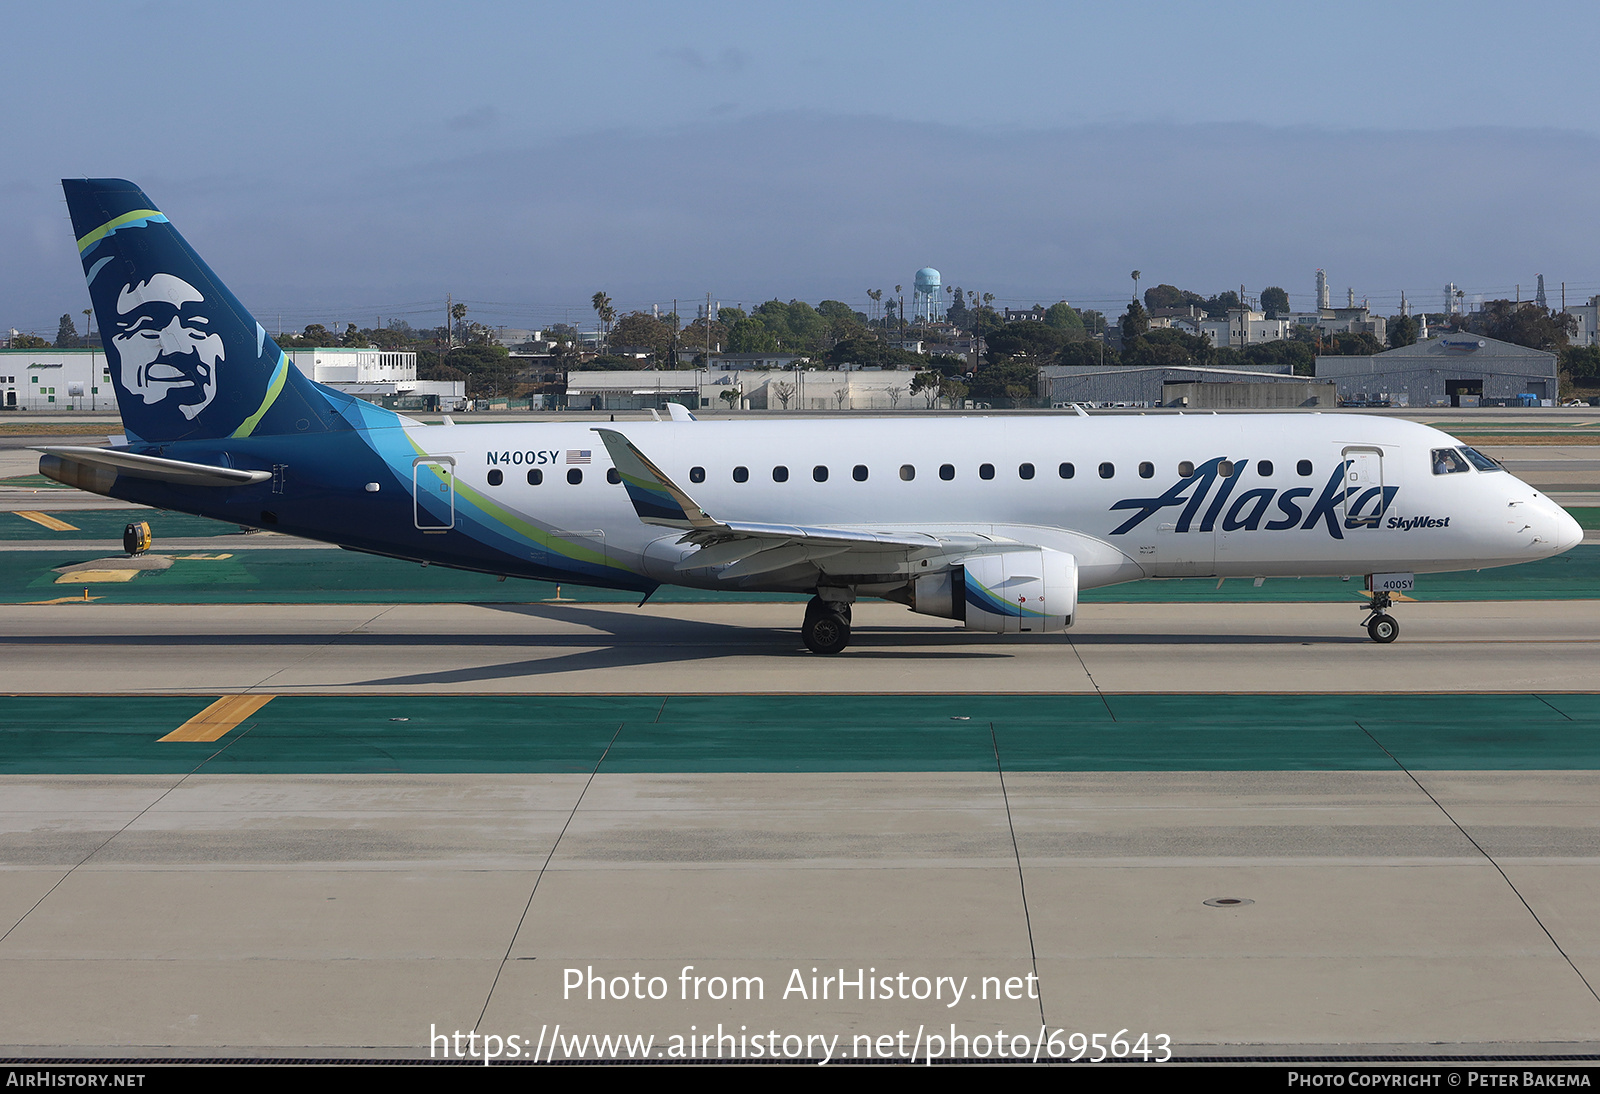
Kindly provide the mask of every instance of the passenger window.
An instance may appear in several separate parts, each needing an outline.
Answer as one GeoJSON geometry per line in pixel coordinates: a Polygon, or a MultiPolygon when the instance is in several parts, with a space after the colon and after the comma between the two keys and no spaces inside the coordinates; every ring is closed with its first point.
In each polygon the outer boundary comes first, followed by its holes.
{"type": "Polygon", "coordinates": [[[575,485],[580,484],[583,480],[583,473],[581,469],[576,468],[568,469],[567,476],[567,481],[571,484],[575,485]]]}
{"type": "Polygon", "coordinates": [[[691,483],[703,483],[706,477],[706,473],[704,468],[700,466],[695,466],[690,469],[689,476],[691,483]]]}
{"type": "Polygon", "coordinates": [[[1231,478],[1235,472],[1236,466],[1234,461],[1228,460],[1223,460],[1219,462],[1218,471],[1219,476],[1225,478],[1231,478]]]}
{"type": "Polygon", "coordinates": [[[899,475],[903,481],[913,481],[915,477],[915,469],[913,465],[908,464],[900,466],[899,475]]]}
{"type": "Polygon", "coordinates": [[[1035,468],[1033,464],[1029,463],[1022,463],[1018,469],[1019,478],[1026,480],[1031,480],[1035,475],[1035,468]]]}
{"type": "Polygon", "coordinates": [[[1141,478],[1153,478],[1154,474],[1154,466],[1152,462],[1144,461],[1139,464],[1138,472],[1141,478]]]}
{"type": "Polygon", "coordinates": [[[829,472],[827,467],[823,465],[818,465],[813,467],[813,480],[820,483],[827,481],[829,472]]]}
{"type": "Polygon", "coordinates": [[[1433,474],[1439,475],[1465,472],[1469,470],[1468,464],[1454,449],[1448,448],[1432,450],[1433,474]]]}
{"type": "Polygon", "coordinates": [[[980,464],[979,471],[980,479],[986,480],[990,480],[994,478],[995,472],[994,466],[988,463],[980,464]]]}
{"type": "Polygon", "coordinates": [[[1110,479],[1114,477],[1115,470],[1113,464],[1109,462],[1104,462],[1099,465],[1099,474],[1102,479],[1110,479]]]}
{"type": "Polygon", "coordinates": [[[536,486],[542,484],[543,478],[543,472],[539,469],[532,469],[527,472],[527,481],[529,485],[536,486]]]}
{"type": "Polygon", "coordinates": [[[954,479],[956,474],[954,466],[950,464],[945,464],[940,467],[939,475],[941,479],[945,481],[950,481],[954,479]]]}
{"type": "Polygon", "coordinates": [[[1073,464],[1069,462],[1064,462],[1059,465],[1058,472],[1060,478],[1065,479],[1072,479],[1075,475],[1075,468],[1073,464]]]}
{"type": "Polygon", "coordinates": [[[772,476],[774,482],[787,482],[789,475],[789,471],[787,467],[782,465],[773,467],[772,476]]]}
{"type": "Polygon", "coordinates": [[[1262,460],[1257,462],[1257,474],[1261,477],[1271,477],[1274,469],[1271,460],[1262,460]]]}
{"type": "Polygon", "coordinates": [[[1181,477],[1186,478],[1191,477],[1194,473],[1194,462],[1185,460],[1178,463],[1178,472],[1181,477]]]}
{"type": "Polygon", "coordinates": [[[1313,472],[1313,467],[1311,461],[1307,460],[1300,460],[1297,464],[1297,474],[1302,477],[1309,477],[1313,472]]]}
{"type": "Polygon", "coordinates": [[[619,471],[614,467],[608,469],[606,473],[606,481],[612,485],[617,485],[621,483],[621,479],[619,471]]]}
{"type": "Polygon", "coordinates": [[[488,485],[493,486],[498,486],[502,484],[503,480],[503,472],[499,469],[493,469],[488,472],[487,479],[488,485]]]}
{"type": "Polygon", "coordinates": [[[868,477],[868,469],[866,465],[855,465],[852,472],[853,478],[859,482],[867,481],[868,477]]]}
{"type": "Polygon", "coordinates": [[[748,481],[749,475],[748,467],[743,466],[736,466],[732,472],[732,478],[737,483],[743,483],[748,481]]]}

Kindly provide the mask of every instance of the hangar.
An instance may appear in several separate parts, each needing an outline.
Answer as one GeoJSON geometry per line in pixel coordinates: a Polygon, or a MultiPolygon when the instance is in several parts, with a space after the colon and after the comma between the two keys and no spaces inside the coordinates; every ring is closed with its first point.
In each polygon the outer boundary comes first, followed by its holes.
{"type": "Polygon", "coordinates": [[[1525,394],[1542,401],[1558,398],[1558,355],[1475,334],[1453,330],[1426,341],[1368,356],[1317,356],[1316,378],[1336,382],[1341,400],[1386,397],[1399,406],[1476,406],[1486,400],[1514,400],[1525,394]]]}

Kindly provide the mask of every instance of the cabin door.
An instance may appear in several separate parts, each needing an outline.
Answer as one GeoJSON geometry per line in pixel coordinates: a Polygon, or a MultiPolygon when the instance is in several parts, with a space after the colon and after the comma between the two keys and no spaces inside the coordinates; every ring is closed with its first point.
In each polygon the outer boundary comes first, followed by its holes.
{"type": "Polygon", "coordinates": [[[413,490],[415,527],[426,532],[446,531],[454,527],[454,500],[455,460],[452,456],[418,457],[413,462],[413,490]]]}
{"type": "Polygon", "coordinates": [[[1346,528],[1379,527],[1386,508],[1387,499],[1384,488],[1383,454],[1381,448],[1364,446],[1350,446],[1343,449],[1345,476],[1343,501],[1344,523],[1346,528]]]}

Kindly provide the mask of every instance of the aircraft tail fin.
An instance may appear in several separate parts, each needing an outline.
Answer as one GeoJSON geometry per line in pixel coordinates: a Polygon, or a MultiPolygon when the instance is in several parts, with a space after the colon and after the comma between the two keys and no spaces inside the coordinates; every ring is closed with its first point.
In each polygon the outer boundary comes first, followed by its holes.
{"type": "Polygon", "coordinates": [[[118,179],[75,179],[62,182],[110,373],[130,443],[322,432],[351,428],[337,410],[348,399],[314,383],[292,366],[280,348],[137,186],[118,179]]]}

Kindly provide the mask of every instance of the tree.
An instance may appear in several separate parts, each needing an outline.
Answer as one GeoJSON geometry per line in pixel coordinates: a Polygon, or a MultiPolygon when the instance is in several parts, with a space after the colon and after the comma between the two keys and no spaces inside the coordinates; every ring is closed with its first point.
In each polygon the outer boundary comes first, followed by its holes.
{"type": "Polygon", "coordinates": [[[1149,310],[1186,308],[1191,306],[1203,307],[1206,299],[1200,294],[1180,289],[1172,285],[1164,283],[1146,290],[1144,294],[1144,303],[1149,310]]]}
{"type": "Polygon", "coordinates": [[[1557,352],[1566,347],[1572,334],[1576,329],[1576,318],[1565,313],[1553,312],[1534,303],[1516,303],[1506,300],[1494,300],[1486,303],[1481,311],[1470,316],[1465,324],[1467,330],[1493,338],[1536,349],[1557,352]]]}
{"type": "Polygon", "coordinates": [[[50,343],[44,338],[30,334],[17,334],[10,339],[10,347],[16,349],[39,349],[50,348],[50,343]]]}
{"type": "Polygon", "coordinates": [[[771,385],[769,390],[779,401],[782,409],[787,410],[797,391],[796,385],[787,381],[781,381],[771,385]]]}
{"type": "Polygon", "coordinates": [[[364,347],[369,344],[369,340],[357,327],[354,322],[347,324],[347,330],[340,340],[340,344],[345,347],[364,347]]]}
{"type": "Polygon", "coordinates": [[[833,394],[837,409],[843,410],[850,397],[850,389],[847,383],[846,385],[835,390],[833,394]]]}
{"type": "Polygon", "coordinates": [[[607,340],[611,324],[616,314],[612,304],[611,298],[602,291],[597,291],[592,298],[592,306],[596,313],[600,324],[600,333],[603,341],[607,340]]]}
{"type": "Polygon", "coordinates": [[[1415,344],[1418,340],[1419,326],[1416,320],[1408,315],[1392,316],[1387,323],[1386,339],[1390,348],[1398,348],[1415,344]]]}
{"type": "Polygon", "coordinates": [[[1100,341],[1083,340],[1065,343],[1057,357],[1056,363],[1063,365],[1114,366],[1120,364],[1120,357],[1116,350],[1100,341]]]}
{"type": "Polygon", "coordinates": [[[1134,300],[1130,302],[1126,311],[1120,322],[1124,341],[1129,341],[1145,333],[1149,328],[1148,315],[1138,301],[1134,300]]]}
{"type": "Polygon", "coordinates": [[[970,322],[970,313],[960,286],[955,286],[953,290],[951,303],[946,310],[946,320],[959,329],[967,329],[970,322]]]}
{"type": "Polygon", "coordinates": [[[896,409],[900,399],[906,392],[905,386],[893,386],[885,390],[891,404],[891,410],[896,409]]]}
{"type": "MultiPolygon", "coordinates": [[[[729,344],[729,329],[725,321],[714,320],[708,325],[705,317],[699,317],[681,331],[679,342],[684,349],[703,353],[708,346],[719,351],[729,344]]],[[[734,308],[722,308],[718,315],[724,316],[737,312],[740,319],[744,317],[741,310],[734,308]]]]}
{"type": "Polygon", "coordinates": [[[1045,312],[1044,321],[1045,326],[1067,333],[1069,337],[1082,337],[1084,330],[1084,323],[1077,311],[1064,301],[1051,305],[1045,312]]]}
{"type": "Polygon", "coordinates": [[[728,332],[728,350],[734,353],[773,353],[778,351],[780,347],[779,337],[757,318],[751,317],[738,320],[728,332]]]}
{"type": "Polygon", "coordinates": [[[1291,310],[1287,291],[1276,285],[1263,289],[1260,299],[1260,304],[1267,318],[1274,318],[1280,314],[1286,314],[1291,310]]]}
{"type": "Polygon", "coordinates": [[[910,393],[913,397],[921,395],[925,398],[927,407],[931,409],[935,406],[939,398],[942,385],[946,382],[946,378],[941,372],[930,371],[915,375],[910,386],[910,393]]]}
{"type": "Polygon", "coordinates": [[[730,387],[719,393],[719,397],[727,404],[729,410],[737,409],[738,404],[742,396],[741,390],[736,387],[730,387]]]}
{"type": "Polygon", "coordinates": [[[1580,347],[1569,347],[1563,351],[1561,358],[1562,367],[1573,380],[1593,381],[1600,380],[1600,345],[1589,345],[1580,347]]]}
{"type": "Polygon", "coordinates": [[[1065,331],[1044,323],[1012,321],[986,334],[987,357],[991,365],[1006,358],[1043,359],[1055,356],[1069,337],[1065,331]]]}
{"type": "MultiPolygon", "coordinates": [[[[657,318],[649,312],[634,311],[617,319],[609,334],[608,345],[624,348],[648,347],[658,365],[667,361],[676,330],[675,315],[670,321],[657,318]]],[[[703,327],[701,344],[703,346],[703,327]]]]}
{"type": "Polygon", "coordinates": [[[1027,361],[1007,361],[981,369],[970,383],[970,392],[973,398],[989,400],[999,399],[1022,400],[1030,398],[1034,395],[1037,383],[1038,371],[1035,365],[1027,361]]]}
{"type": "Polygon", "coordinates": [[[56,348],[70,348],[78,346],[79,339],[74,322],[70,314],[63,314],[60,319],[56,339],[54,344],[56,348]]]}

